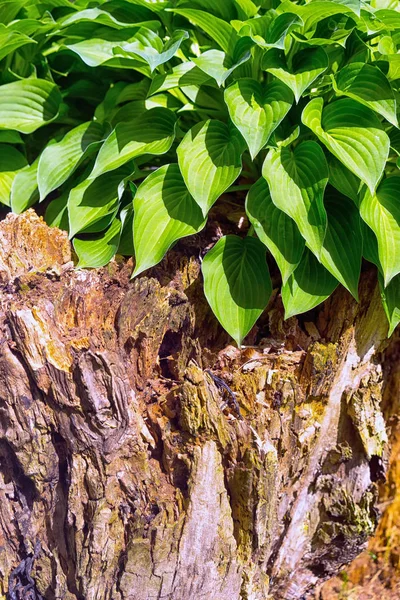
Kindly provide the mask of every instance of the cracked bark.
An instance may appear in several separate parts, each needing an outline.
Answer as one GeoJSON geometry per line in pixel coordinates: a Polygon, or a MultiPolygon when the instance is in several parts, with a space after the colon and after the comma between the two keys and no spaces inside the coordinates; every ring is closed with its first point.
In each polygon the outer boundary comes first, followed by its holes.
{"type": "Polygon", "coordinates": [[[47,227],[31,210],[20,216],[8,216],[0,225],[0,595],[7,598],[9,574],[33,553],[38,540],[42,549],[31,570],[37,593],[47,600],[263,600],[267,599],[299,600],[361,552],[378,521],[376,481],[383,474],[389,447],[381,404],[382,392],[388,395],[387,362],[393,354],[386,340],[387,327],[373,271],[363,273],[358,306],[342,288],[320,309],[298,320],[283,321],[280,299],[276,293],[267,312],[247,340],[254,348],[235,349],[206,306],[201,290],[199,261],[189,245],[170,252],[162,264],[136,280],[130,281],[131,263],[121,260],[95,271],[74,271],[69,243],[64,233],[47,227]],[[222,393],[205,369],[221,376],[236,394],[244,419],[238,420],[233,407],[221,411],[222,393]]]}

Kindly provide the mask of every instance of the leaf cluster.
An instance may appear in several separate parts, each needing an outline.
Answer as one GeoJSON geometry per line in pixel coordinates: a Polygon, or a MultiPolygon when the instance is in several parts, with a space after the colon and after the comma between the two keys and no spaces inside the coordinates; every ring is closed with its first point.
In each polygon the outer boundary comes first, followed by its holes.
{"type": "Polygon", "coordinates": [[[342,283],[356,299],[362,258],[376,264],[390,334],[400,319],[400,144],[398,99],[400,88],[400,3],[394,0],[23,0],[0,1],[0,203],[17,214],[42,201],[47,223],[68,230],[81,267],[101,267],[117,253],[135,256],[134,277],[160,262],[171,246],[183,237],[198,234],[206,225],[210,210],[224,193],[231,199],[232,217],[239,215],[234,234],[223,235],[203,258],[204,292],[216,317],[239,345],[268,304],[272,288],[267,259],[276,263],[281,275],[285,318],[313,309],[342,283]]]}

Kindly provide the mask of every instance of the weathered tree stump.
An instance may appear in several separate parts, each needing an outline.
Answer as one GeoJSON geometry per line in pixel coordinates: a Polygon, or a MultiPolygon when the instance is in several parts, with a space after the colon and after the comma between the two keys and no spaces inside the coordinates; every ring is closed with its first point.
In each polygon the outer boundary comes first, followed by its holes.
{"type": "Polygon", "coordinates": [[[262,320],[246,340],[255,347],[234,348],[206,305],[202,292],[198,249],[181,244],[158,267],[131,282],[131,261],[116,261],[101,270],[75,271],[66,234],[46,226],[32,210],[20,216],[10,215],[0,225],[0,597],[20,598],[14,590],[31,585],[32,598],[75,600],[266,600],[301,600],[320,581],[334,574],[361,551],[377,525],[376,482],[383,475],[387,436],[381,407],[387,327],[374,272],[362,273],[359,305],[341,288],[323,306],[302,318],[285,321],[277,292],[262,320]],[[219,375],[235,393],[244,419],[240,418],[232,404],[221,410],[225,398],[211,374],[219,375]]]}

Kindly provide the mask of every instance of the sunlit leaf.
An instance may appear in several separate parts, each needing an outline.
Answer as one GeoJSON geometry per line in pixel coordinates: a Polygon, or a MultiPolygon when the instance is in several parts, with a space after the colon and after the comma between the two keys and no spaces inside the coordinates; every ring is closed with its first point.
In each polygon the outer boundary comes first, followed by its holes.
{"type": "Polygon", "coordinates": [[[77,266],[79,268],[98,268],[107,264],[113,257],[116,253],[119,243],[121,227],[121,221],[116,217],[106,231],[91,235],[81,239],[74,237],[73,244],[74,248],[79,260],[77,266]]]}

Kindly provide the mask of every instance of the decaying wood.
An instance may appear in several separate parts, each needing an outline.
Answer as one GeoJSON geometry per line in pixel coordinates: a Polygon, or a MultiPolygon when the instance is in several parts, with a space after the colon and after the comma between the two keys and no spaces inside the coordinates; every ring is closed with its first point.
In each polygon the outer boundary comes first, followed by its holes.
{"type": "Polygon", "coordinates": [[[378,522],[376,481],[383,474],[387,451],[387,433],[381,406],[387,326],[373,273],[363,273],[358,306],[345,290],[338,290],[323,307],[305,318],[283,321],[281,301],[277,293],[264,317],[247,339],[254,347],[236,350],[209,311],[202,294],[198,247],[183,246],[171,252],[159,267],[130,282],[131,262],[119,260],[100,270],[75,271],[66,234],[46,226],[31,210],[21,216],[8,216],[0,225],[0,597],[5,598],[12,573],[41,544],[31,574],[37,596],[50,600],[266,600],[301,600],[320,581],[334,574],[361,551],[378,522]],[[244,419],[239,419],[234,407],[206,369],[223,379],[236,395],[244,419]]]}

